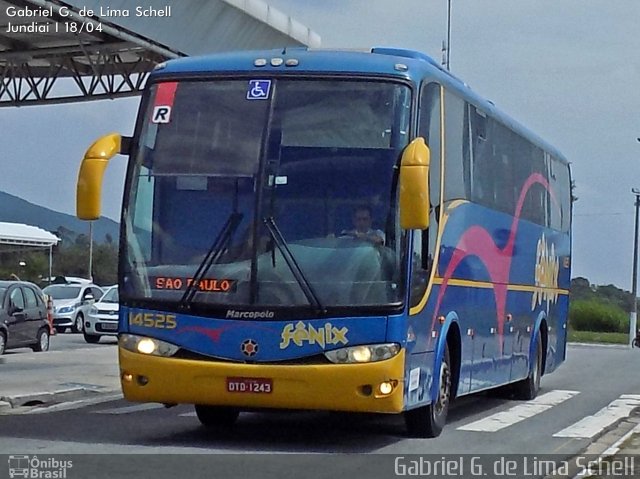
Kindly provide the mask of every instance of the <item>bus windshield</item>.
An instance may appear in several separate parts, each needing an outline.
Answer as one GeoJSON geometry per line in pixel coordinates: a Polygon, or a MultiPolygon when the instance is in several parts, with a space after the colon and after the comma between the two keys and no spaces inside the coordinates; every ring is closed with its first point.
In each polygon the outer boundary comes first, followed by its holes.
{"type": "Polygon", "coordinates": [[[401,262],[404,240],[397,216],[394,168],[408,139],[411,93],[407,84],[378,80],[329,79],[215,80],[159,83],[151,87],[134,161],[130,167],[129,191],[125,196],[125,241],[123,297],[216,306],[265,306],[380,307],[399,304],[403,296],[401,262]]]}

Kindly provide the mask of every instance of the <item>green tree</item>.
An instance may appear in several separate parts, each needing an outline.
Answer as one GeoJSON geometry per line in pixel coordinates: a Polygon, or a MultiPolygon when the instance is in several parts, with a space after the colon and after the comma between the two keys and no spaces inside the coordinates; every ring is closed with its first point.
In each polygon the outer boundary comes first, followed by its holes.
{"type": "MultiPolygon", "coordinates": [[[[54,275],[73,276],[89,278],[89,245],[87,237],[79,238],[84,235],[79,235],[78,239],[72,245],[65,245],[58,247],[55,253],[53,262],[54,270],[54,275]]],[[[116,244],[98,244],[94,242],[93,247],[93,256],[92,267],[93,279],[97,284],[106,285],[116,284],[117,280],[117,274],[118,252],[116,244]]]]}
{"type": "Polygon", "coordinates": [[[21,280],[30,281],[39,283],[42,277],[48,276],[48,269],[49,261],[48,250],[41,250],[25,247],[5,251],[0,254],[0,279],[7,279],[13,274],[17,275],[21,280]]]}
{"type": "Polygon", "coordinates": [[[630,312],[633,304],[633,299],[631,293],[621,289],[612,284],[599,286],[593,285],[585,278],[582,277],[572,278],[570,289],[571,301],[582,300],[588,301],[595,300],[605,304],[610,304],[619,308],[626,312],[630,312]]]}
{"type": "Polygon", "coordinates": [[[619,307],[624,311],[628,312],[632,310],[633,301],[631,293],[625,291],[611,284],[603,286],[598,286],[596,292],[598,297],[603,301],[619,307]]]}
{"type": "Polygon", "coordinates": [[[574,330],[582,331],[605,332],[618,332],[623,333],[628,331],[628,315],[619,307],[613,304],[596,299],[589,300],[575,300],[570,303],[569,316],[569,327],[574,330]]]}
{"type": "Polygon", "coordinates": [[[117,246],[112,243],[106,243],[104,244],[94,244],[93,263],[94,281],[99,284],[104,285],[117,284],[117,262],[118,255],[117,246]]]}
{"type": "Polygon", "coordinates": [[[582,277],[578,277],[571,280],[570,292],[572,301],[577,299],[586,300],[591,299],[595,297],[595,287],[592,287],[588,280],[582,277]]]}

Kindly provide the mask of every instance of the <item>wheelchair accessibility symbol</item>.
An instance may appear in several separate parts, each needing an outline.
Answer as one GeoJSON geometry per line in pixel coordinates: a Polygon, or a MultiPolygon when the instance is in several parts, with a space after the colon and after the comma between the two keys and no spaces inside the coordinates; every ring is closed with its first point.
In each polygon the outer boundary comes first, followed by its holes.
{"type": "Polygon", "coordinates": [[[250,80],[247,93],[247,100],[261,100],[268,99],[270,91],[271,84],[271,80],[250,80]]]}

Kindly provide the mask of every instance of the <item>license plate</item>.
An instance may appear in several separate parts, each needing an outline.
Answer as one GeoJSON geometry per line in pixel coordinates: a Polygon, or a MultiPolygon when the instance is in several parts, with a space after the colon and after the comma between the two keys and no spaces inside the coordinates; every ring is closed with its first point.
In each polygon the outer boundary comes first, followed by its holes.
{"type": "Polygon", "coordinates": [[[227,391],[233,393],[270,394],[273,390],[272,378],[259,378],[237,377],[229,377],[226,379],[227,391]]]}
{"type": "Polygon", "coordinates": [[[105,330],[114,331],[118,329],[118,324],[116,323],[104,323],[103,322],[102,327],[105,330]]]}

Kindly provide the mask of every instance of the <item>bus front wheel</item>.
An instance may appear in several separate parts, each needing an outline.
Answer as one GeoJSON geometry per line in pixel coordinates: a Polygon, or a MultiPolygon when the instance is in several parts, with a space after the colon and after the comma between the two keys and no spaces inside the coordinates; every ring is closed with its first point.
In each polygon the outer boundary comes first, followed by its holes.
{"type": "Polygon", "coordinates": [[[438,394],[434,402],[429,405],[410,410],[404,413],[405,422],[408,433],[411,437],[430,438],[439,436],[445,425],[451,399],[451,371],[449,349],[447,344],[440,369],[439,388],[438,394]]]}
{"type": "Polygon", "coordinates": [[[217,429],[228,428],[234,425],[239,415],[239,410],[234,408],[217,406],[199,405],[195,405],[196,415],[203,426],[212,429],[217,429]]]}

